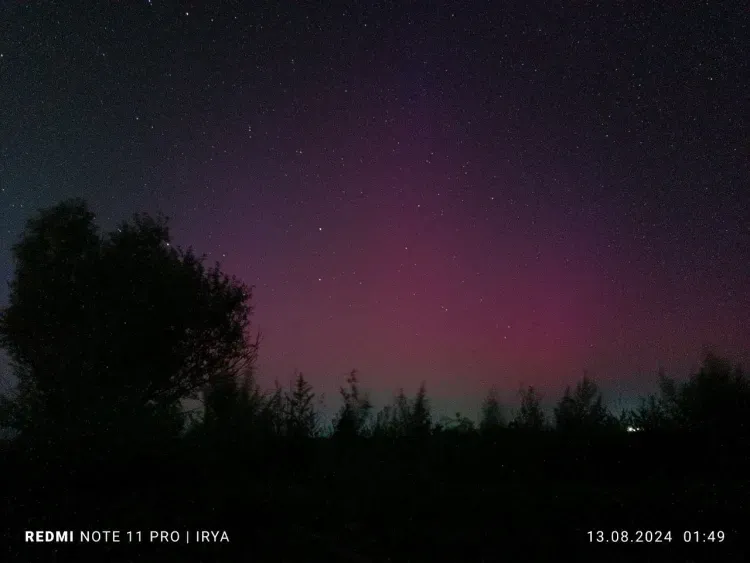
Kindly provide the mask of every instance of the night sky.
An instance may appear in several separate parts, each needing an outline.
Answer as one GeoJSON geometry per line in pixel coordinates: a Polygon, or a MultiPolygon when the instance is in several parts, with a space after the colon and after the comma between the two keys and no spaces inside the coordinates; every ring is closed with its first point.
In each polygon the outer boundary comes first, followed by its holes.
{"type": "MultiPolygon", "coordinates": [[[[731,3],[625,2],[606,8],[586,2],[535,3],[523,2],[367,2],[362,5],[300,2],[218,2],[209,10],[199,2],[125,1],[75,3],[8,1],[0,2],[0,277],[12,278],[11,247],[34,210],[77,195],[86,198],[105,230],[139,210],[170,215],[175,243],[196,249],[255,288],[255,324],[264,334],[259,367],[261,382],[287,381],[296,367],[336,406],[336,388],[354,366],[376,399],[387,398],[402,385],[410,395],[424,379],[438,410],[474,412],[485,390],[494,383],[511,403],[521,383],[538,385],[552,402],[587,369],[613,403],[653,389],[657,368],[684,377],[707,345],[737,361],[750,358],[750,67],[750,10],[731,3]]],[[[7,287],[1,287],[0,304],[7,303],[7,287]]]]}

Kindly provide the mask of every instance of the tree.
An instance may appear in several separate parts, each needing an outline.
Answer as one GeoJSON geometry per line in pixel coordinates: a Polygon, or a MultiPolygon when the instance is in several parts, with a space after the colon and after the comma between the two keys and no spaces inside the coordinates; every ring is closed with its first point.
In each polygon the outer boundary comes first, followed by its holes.
{"type": "Polygon", "coordinates": [[[722,438],[741,434],[746,435],[750,427],[747,420],[750,415],[750,383],[739,365],[733,367],[729,361],[711,352],[707,352],[700,370],[691,376],[687,382],[680,387],[677,393],[676,407],[681,423],[690,430],[713,434],[722,438]]]}
{"type": "Polygon", "coordinates": [[[675,430],[680,429],[714,434],[725,437],[738,435],[749,431],[748,420],[750,416],[750,383],[739,365],[733,367],[729,361],[709,352],[705,357],[700,369],[682,384],[659,372],[659,395],[652,395],[642,402],[640,407],[631,413],[632,424],[645,430],[675,430]]]}
{"type": "Polygon", "coordinates": [[[172,246],[166,218],[138,214],[113,232],[100,237],[93,215],[82,200],[70,200],[43,211],[29,220],[19,242],[13,246],[16,269],[10,288],[10,302],[0,318],[0,342],[9,352],[19,384],[11,408],[11,425],[23,434],[44,436],[45,441],[116,433],[120,442],[128,431],[144,434],[143,422],[173,424],[181,400],[196,395],[207,383],[225,378],[254,363],[259,340],[250,341],[251,288],[221,273],[218,266],[206,269],[200,257],[172,246]]]}
{"type": "Polygon", "coordinates": [[[388,438],[394,436],[394,408],[390,405],[384,405],[376,414],[372,427],[372,436],[376,438],[388,438]]]}
{"type": "Polygon", "coordinates": [[[532,385],[527,388],[519,390],[519,394],[521,399],[521,405],[511,424],[514,428],[539,431],[545,428],[546,424],[546,417],[544,412],[541,407],[541,396],[532,385]]]}
{"type": "Polygon", "coordinates": [[[377,414],[373,428],[373,436],[424,438],[430,434],[432,427],[432,419],[430,403],[426,393],[426,385],[422,383],[414,399],[410,400],[405,394],[403,389],[399,390],[394,400],[393,405],[385,407],[377,414]]]}
{"type": "Polygon", "coordinates": [[[203,393],[204,399],[204,405],[203,428],[211,433],[213,438],[220,436],[227,436],[237,439],[247,439],[261,431],[263,409],[265,408],[265,397],[255,381],[252,370],[248,370],[236,377],[229,376],[215,379],[206,386],[203,393]]]}
{"type": "Polygon", "coordinates": [[[482,405],[479,429],[483,434],[492,433],[505,426],[505,423],[499,400],[497,388],[493,386],[484,400],[482,405]]]}
{"type": "Polygon", "coordinates": [[[360,393],[357,376],[357,371],[353,369],[350,373],[347,379],[348,388],[340,387],[340,393],[344,402],[334,422],[334,436],[342,438],[351,438],[364,435],[372,407],[372,405],[367,396],[360,393]]]}
{"type": "Polygon", "coordinates": [[[412,417],[412,407],[411,403],[405,394],[403,389],[399,389],[394,401],[393,407],[390,411],[388,434],[399,437],[408,435],[412,417]]]}
{"type": "Polygon", "coordinates": [[[315,437],[318,433],[318,415],[313,403],[315,395],[310,384],[305,379],[302,373],[298,372],[285,398],[286,424],[286,435],[295,438],[304,438],[315,437]]]}
{"type": "Polygon", "coordinates": [[[679,427],[680,421],[678,389],[675,381],[664,374],[664,370],[660,370],[658,376],[659,395],[652,394],[645,398],[641,399],[640,406],[623,414],[623,425],[627,428],[634,430],[651,431],[675,430],[679,427]]]}
{"type": "Polygon", "coordinates": [[[262,408],[260,425],[264,432],[266,438],[278,438],[286,434],[287,426],[287,419],[286,398],[283,390],[278,381],[274,381],[274,390],[267,396],[262,408]]]}
{"type": "Polygon", "coordinates": [[[575,390],[572,394],[570,387],[567,388],[563,397],[555,409],[555,416],[557,429],[564,432],[574,432],[598,430],[612,427],[616,422],[605,406],[600,392],[596,383],[584,374],[583,378],[576,386],[575,390]]]}
{"type": "Polygon", "coordinates": [[[424,438],[429,435],[432,427],[431,405],[426,393],[426,385],[423,381],[412,404],[406,432],[408,436],[419,438],[424,438]]]}

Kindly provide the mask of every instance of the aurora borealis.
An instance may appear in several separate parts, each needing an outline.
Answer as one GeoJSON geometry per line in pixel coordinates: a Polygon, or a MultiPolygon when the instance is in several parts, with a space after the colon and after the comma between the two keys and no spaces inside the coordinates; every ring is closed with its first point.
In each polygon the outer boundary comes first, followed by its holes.
{"type": "Polygon", "coordinates": [[[651,389],[659,366],[678,376],[697,364],[705,345],[738,360],[749,358],[750,269],[748,85],[748,11],[724,5],[591,7],[588,3],[372,3],[368,5],[296,3],[227,3],[209,9],[196,2],[102,2],[82,13],[63,3],[5,2],[0,5],[0,274],[12,277],[11,247],[32,212],[67,197],[84,196],[107,229],[137,210],[169,214],[176,244],[194,247],[255,288],[255,324],[264,334],[259,367],[262,382],[284,381],[298,368],[335,403],[335,389],[354,366],[377,398],[403,386],[411,393],[424,379],[438,407],[472,409],[488,386],[495,384],[510,401],[521,382],[537,385],[553,399],[586,368],[612,401],[651,389]]]}

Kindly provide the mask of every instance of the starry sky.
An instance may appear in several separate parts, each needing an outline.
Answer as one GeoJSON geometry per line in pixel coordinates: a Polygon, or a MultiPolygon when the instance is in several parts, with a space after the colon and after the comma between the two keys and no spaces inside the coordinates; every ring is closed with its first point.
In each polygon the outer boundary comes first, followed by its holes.
{"type": "MultiPolygon", "coordinates": [[[[336,388],[354,366],[375,398],[388,398],[401,385],[411,394],[424,379],[438,410],[472,412],[491,384],[511,403],[521,383],[536,385],[553,401],[587,369],[612,401],[626,401],[653,388],[658,367],[680,377],[697,364],[707,345],[737,361],[750,359],[750,126],[750,11],[740,3],[580,2],[369,2],[365,3],[97,1],[78,9],[71,2],[0,1],[0,276],[13,277],[10,248],[34,210],[77,195],[87,199],[105,230],[138,210],[169,214],[176,244],[193,247],[255,288],[255,324],[264,334],[259,366],[261,382],[286,381],[299,368],[335,406],[336,388]]],[[[0,304],[8,302],[3,283],[0,304]]]]}

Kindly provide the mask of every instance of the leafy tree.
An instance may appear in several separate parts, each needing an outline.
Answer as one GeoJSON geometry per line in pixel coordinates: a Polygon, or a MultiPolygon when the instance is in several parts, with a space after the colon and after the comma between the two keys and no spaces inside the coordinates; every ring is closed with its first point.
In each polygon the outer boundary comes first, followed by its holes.
{"type": "Polygon", "coordinates": [[[226,376],[219,378],[215,378],[204,388],[204,406],[205,408],[204,419],[205,424],[209,426],[216,426],[220,425],[225,421],[234,419],[240,402],[240,390],[234,378],[230,376],[226,376]]]}
{"type": "Polygon", "coordinates": [[[173,429],[180,400],[196,395],[209,382],[237,372],[255,361],[258,341],[249,341],[251,289],[221,273],[218,266],[206,269],[200,257],[172,246],[166,218],[137,215],[110,234],[100,236],[93,216],[83,200],[70,200],[43,211],[29,220],[19,242],[13,246],[16,269],[10,288],[10,302],[0,318],[0,342],[10,355],[18,381],[15,397],[10,398],[9,423],[23,434],[43,436],[47,439],[101,435],[116,432],[121,442],[127,430],[142,433],[143,426],[161,421],[173,429]]]}
{"type": "Polygon", "coordinates": [[[680,423],[679,402],[677,387],[675,381],[665,375],[664,371],[660,370],[658,377],[659,395],[651,395],[642,399],[640,404],[637,408],[624,413],[622,425],[633,430],[654,431],[673,430],[677,429],[680,423]]]}
{"type": "Polygon", "coordinates": [[[491,433],[505,426],[505,422],[500,405],[497,388],[493,386],[484,400],[482,405],[480,421],[480,431],[484,434],[491,433]]]}
{"type": "Polygon", "coordinates": [[[603,399],[596,383],[585,374],[583,378],[576,386],[575,390],[572,394],[569,386],[555,410],[556,425],[558,430],[566,432],[573,432],[599,430],[612,427],[616,422],[603,403],[603,399]]]}
{"type": "Polygon", "coordinates": [[[527,388],[519,390],[519,394],[521,399],[521,405],[512,422],[511,426],[515,428],[529,430],[541,430],[545,428],[547,423],[545,414],[541,406],[541,396],[532,385],[527,388]]]}
{"type": "Polygon", "coordinates": [[[690,430],[712,433],[721,436],[746,433],[750,427],[747,422],[750,415],[750,384],[739,364],[735,367],[727,360],[709,352],[706,356],[700,370],[689,379],[678,391],[677,408],[681,422],[690,430]]]}
{"type": "Polygon", "coordinates": [[[647,430],[671,430],[682,429],[694,431],[714,433],[722,436],[736,435],[749,432],[748,419],[750,415],[750,384],[740,365],[733,367],[729,361],[709,352],[706,356],[700,369],[682,384],[659,372],[659,395],[652,395],[643,401],[640,407],[631,413],[632,425],[647,430]]]}
{"type": "Polygon", "coordinates": [[[347,379],[348,388],[340,387],[340,393],[344,402],[334,422],[334,435],[338,437],[353,437],[362,436],[365,432],[367,428],[367,423],[372,409],[372,405],[367,396],[360,393],[356,370],[352,370],[347,379]]]}
{"type": "Polygon", "coordinates": [[[254,379],[252,370],[248,370],[237,377],[229,376],[215,379],[204,388],[204,404],[205,410],[203,420],[204,428],[216,435],[230,435],[236,438],[247,438],[262,431],[262,415],[266,399],[254,379]]]}

